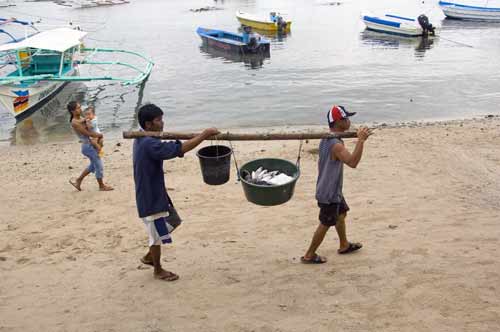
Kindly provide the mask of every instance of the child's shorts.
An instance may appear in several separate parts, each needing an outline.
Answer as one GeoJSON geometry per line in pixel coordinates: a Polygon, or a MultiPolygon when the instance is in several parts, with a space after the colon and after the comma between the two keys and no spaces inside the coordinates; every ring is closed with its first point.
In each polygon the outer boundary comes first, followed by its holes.
{"type": "Polygon", "coordinates": [[[156,214],[155,215],[142,218],[148,234],[149,238],[149,246],[156,245],[171,243],[172,241],[170,233],[182,223],[182,221],[174,207],[171,207],[169,212],[164,212],[156,214]]]}

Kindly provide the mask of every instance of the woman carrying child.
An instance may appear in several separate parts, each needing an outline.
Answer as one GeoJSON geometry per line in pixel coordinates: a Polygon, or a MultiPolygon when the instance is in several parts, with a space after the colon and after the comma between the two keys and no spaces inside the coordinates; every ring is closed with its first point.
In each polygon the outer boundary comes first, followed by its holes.
{"type": "Polygon", "coordinates": [[[98,184],[101,191],[109,191],[114,189],[110,186],[103,183],[103,166],[101,158],[100,158],[97,150],[92,143],[91,138],[102,139],[103,135],[95,131],[91,131],[87,128],[86,121],[82,116],[82,112],[80,104],[74,100],[68,103],[67,108],[70,115],[70,123],[77,136],[82,144],[81,150],[83,155],[90,159],[90,164],[75,181],[68,181],[79,191],[81,191],[81,184],[84,178],[91,173],[95,173],[98,184]]]}

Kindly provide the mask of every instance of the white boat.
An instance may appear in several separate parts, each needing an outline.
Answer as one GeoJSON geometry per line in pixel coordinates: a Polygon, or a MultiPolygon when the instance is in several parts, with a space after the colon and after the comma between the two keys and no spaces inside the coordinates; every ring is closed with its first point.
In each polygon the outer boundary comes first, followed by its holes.
{"type": "Polygon", "coordinates": [[[397,35],[408,37],[415,37],[425,35],[435,35],[437,27],[431,24],[426,15],[421,15],[416,18],[401,16],[400,15],[386,14],[382,16],[376,16],[368,13],[362,15],[362,19],[368,30],[397,35]]]}
{"type": "MultiPolygon", "coordinates": [[[[18,121],[27,117],[46,103],[61,90],[67,83],[75,81],[118,81],[125,85],[142,83],[148,76],[152,70],[153,62],[141,55],[131,51],[100,48],[82,48],[82,41],[87,32],[66,28],[60,28],[39,33],[20,41],[7,43],[0,46],[0,104],[9,111],[18,121]],[[135,77],[115,77],[108,74],[100,76],[80,76],[78,70],[81,65],[114,66],[120,66],[136,73],[135,77]],[[107,55],[112,53],[133,55],[146,61],[146,66],[142,69],[136,65],[117,60],[110,61],[94,60],[92,59],[102,53],[107,55]]],[[[123,76],[127,72],[120,71],[123,76]]]]}
{"type": "Polygon", "coordinates": [[[0,0],[0,7],[5,7],[16,6],[16,5],[13,1],[9,0],[0,0]]]}
{"type": "Polygon", "coordinates": [[[454,19],[460,19],[484,21],[496,21],[500,22],[500,1],[486,1],[465,1],[460,3],[454,2],[450,2],[440,1],[439,4],[440,8],[442,9],[446,17],[454,19]]]}

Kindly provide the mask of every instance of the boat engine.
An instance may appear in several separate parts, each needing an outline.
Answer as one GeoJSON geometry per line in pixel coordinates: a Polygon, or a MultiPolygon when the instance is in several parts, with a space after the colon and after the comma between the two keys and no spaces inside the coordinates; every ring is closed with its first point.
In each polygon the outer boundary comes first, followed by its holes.
{"type": "Polygon", "coordinates": [[[250,36],[249,41],[247,44],[250,50],[251,49],[253,51],[257,50],[259,47],[259,43],[258,39],[255,35],[251,35],[253,36],[250,36]]]}
{"type": "Polygon", "coordinates": [[[428,36],[430,33],[433,37],[435,34],[435,28],[432,24],[431,25],[427,16],[423,14],[421,14],[417,19],[420,26],[422,27],[423,33],[424,36],[428,36]]]}
{"type": "Polygon", "coordinates": [[[287,27],[287,22],[281,17],[283,16],[278,16],[276,23],[279,32],[280,31],[285,31],[287,27]]]}

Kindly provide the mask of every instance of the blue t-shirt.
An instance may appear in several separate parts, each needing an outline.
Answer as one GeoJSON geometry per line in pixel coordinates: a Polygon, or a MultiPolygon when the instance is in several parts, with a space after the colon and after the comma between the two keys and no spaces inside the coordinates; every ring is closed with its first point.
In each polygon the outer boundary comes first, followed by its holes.
{"type": "Polygon", "coordinates": [[[157,138],[151,137],[144,137],[135,139],[133,147],[133,161],[136,201],[139,217],[143,218],[161,212],[169,211],[169,207],[172,203],[167,193],[165,185],[163,166],[163,160],[172,159],[176,157],[183,157],[182,148],[182,143],[179,141],[174,141],[164,142],[157,138]]]}

